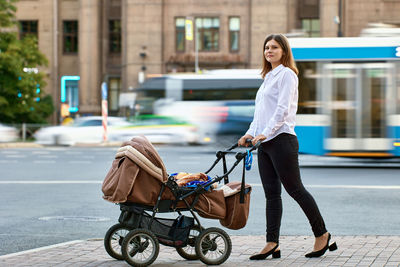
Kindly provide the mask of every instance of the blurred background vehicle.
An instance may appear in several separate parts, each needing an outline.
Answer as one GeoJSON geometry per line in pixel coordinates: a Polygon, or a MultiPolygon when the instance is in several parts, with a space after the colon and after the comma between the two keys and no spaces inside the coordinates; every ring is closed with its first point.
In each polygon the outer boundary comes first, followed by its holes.
{"type": "Polygon", "coordinates": [[[215,101],[174,101],[170,99],[163,99],[155,102],[155,113],[166,116],[172,116],[189,122],[198,127],[198,131],[204,136],[209,137],[209,143],[216,143],[224,146],[228,146],[237,141],[237,138],[243,135],[247,130],[252,120],[254,112],[254,100],[237,100],[215,101]]]}
{"type": "Polygon", "coordinates": [[[140,115],[134,117],[127,126],[117,127],[109,136],[109,141],[123,141],[130,140],[133,136],[140,135],[145,135],[151,143],[166,144],[188,144],[193,145],[210,143],[211,139],[210,136],[203,134],[199,131],[199,127],[184,120],[173,116],[149,115],[140,115]]]}
{"type": "MultiPolygon", "coordinates": [[[[107,130],[108,134],[108,141],[113,142],[121,142],[129,140],[134,136],[139,135],[145,135],[151,142],[155,143],[200,144],[207,142],[207,138],[202,137],[197,131],[197,127],[182,120],[176,119],[172,117],[149,115],[140,115],[135,117],[130,121],[124,118],[118,117],[107,117],[108,126],[107,130]]],[[[42,128],[34,134],[37,143],[47,145],[74,145],[80,143],[99,143],[103,141],[103,136],[102,117],[98,116],[78,117],[72,124],[42,128]]]]}
{"type": "Polygon", "coordinates": [[[225,101],[221,103],[221,111],[222,111],[219,115],[219,122],[216,129],[215,138],[216,142],[221,145],[225,147],[229,146],[238,141],[239,138],[245,134],[248,129],[253,118],[254,113],[255,103],[253,100],[239,100],[237,101],[233,100],[231,101],[225,101]]]}
{"type": "Polygon", "coordinates": [[[0,124],[0,142],[12,142],[16,141],[19,137],[18,129],[14,127],[5,125],[4,124],[0,124]]]}
{"type": "Polygon", "coordinates": [[[238,101],[233,100],[231,101],[223,101],[221,104],[221,111],[219,114],[219,123],[215,133],[218,135],[238,135],[242,136],[248,129],[251,122],[253,118],[254,112],[254,107],[255,103],[254,100],[236,100],[238,101]]]}
{"type": "MultiPolygon", "coordinates": [[[[73,145],[77,143],[97,143],[102,142],[103,137],[102,116],[89,116],[85,117],[78,117],[72,124],[56,126],[46,127],[40,129],[34,133],[34,137],[37,143],[45,145],[73,145]]],[[[115,127],[122,126],[126,126],[131,124],[126,119],[118,117],[108,117],[107,121],[109,129],[109,135],[113,132],[115,127]]]]}

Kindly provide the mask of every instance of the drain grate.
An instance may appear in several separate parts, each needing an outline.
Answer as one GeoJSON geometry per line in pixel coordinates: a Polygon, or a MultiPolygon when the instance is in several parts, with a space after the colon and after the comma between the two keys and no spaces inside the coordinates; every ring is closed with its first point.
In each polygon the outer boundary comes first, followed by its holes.
{"type": "Polygon", "coordinates": [[[45,217],[40,217],[39,220],[46,221],[53,221],[51,220],[60,221],[76,221],[95,222],[99,222],[108,221],[111,219],[106,217],[88,216],[47,216],[45,217]]]}

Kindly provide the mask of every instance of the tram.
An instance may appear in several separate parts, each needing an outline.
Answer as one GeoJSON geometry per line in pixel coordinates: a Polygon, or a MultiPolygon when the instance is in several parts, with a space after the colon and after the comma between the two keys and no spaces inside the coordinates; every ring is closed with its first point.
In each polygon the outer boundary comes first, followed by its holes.
{"type": "MultiPolygon", "coordinates": [[[[387,157],[400,156],[400,37],[355,37],[353,38],[290,38],[289,40],[299,72],[299,100],[296,131],[300,145],[299,152],[320,155],[363,157],[387,157]]],[[[147,80],[139,90],[157,98],[170,98],[183,101],[244,100],[254,99],[257,91],[262,82],[259,70],[215,70],[200,74],[170,74],[147,80]]]]}
{"type": "Polygon", "coordinates": [[[299,105],[296,130],[301,146],[301,152],[322,155],[345,156],[386,157],[400,156],[400,37],[358,37],[356,38],[308,38],[290,39],[292,49],[299,71],[299,105]]]}

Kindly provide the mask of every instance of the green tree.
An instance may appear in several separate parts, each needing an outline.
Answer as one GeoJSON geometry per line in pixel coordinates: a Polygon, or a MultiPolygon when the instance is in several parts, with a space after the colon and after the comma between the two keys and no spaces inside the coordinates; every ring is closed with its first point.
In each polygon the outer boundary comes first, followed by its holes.
{"type": "Polygon", "coordinates": [[[14,4],[17,0],[0,0],[0,121],[7,123],[19,123],[23,122],[32,123],[44,123],[54,110],[52,99],[50,95],[44,95],[42,88],[46,85],[44,72],[38,71],[38,67],[47,66],[48,62],[46,58],[38,49],[37,40],[35,36],[27,36],[20,40],[17,33],[18,25],[15,18],[16,8],[14,4]]]}

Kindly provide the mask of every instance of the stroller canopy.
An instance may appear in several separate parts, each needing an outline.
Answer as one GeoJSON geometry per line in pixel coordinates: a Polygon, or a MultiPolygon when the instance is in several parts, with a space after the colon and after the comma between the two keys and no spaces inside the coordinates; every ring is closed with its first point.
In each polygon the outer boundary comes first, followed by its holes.
{"type": "Polygon", "coordinates": [[[152,144],[143,136],[137,136],[126,142],[125,141],[118,150],[114,161],[102,185],[103,197],[106,200],[115,203],[119,203],[126,202],[131,197],[133,197],[140,202],[148,202],[144,200],[150,197],[150,200],[153,196],[146,195],[146,190],[151,188],[159,192],[159,185],[167,181],[168,177],[166,170],[161,158],[152,144]],[[143,190],[134,190],[135,181],[140,181],[140,184],[143,190]]]}
{"type": "Polygon", "coordinates": [[[155,149],[151,143],[144,136],[140,136],[134,138],[130,141],[124,143],[122,147],[119,148],[117,153],[116,158],[126,157],[130,159],[134,162],[141,168],[148,173],[154,178],[159,180],[164,183],[168,178],[166,172],[165,167],[160,157],[155,149]]]}

